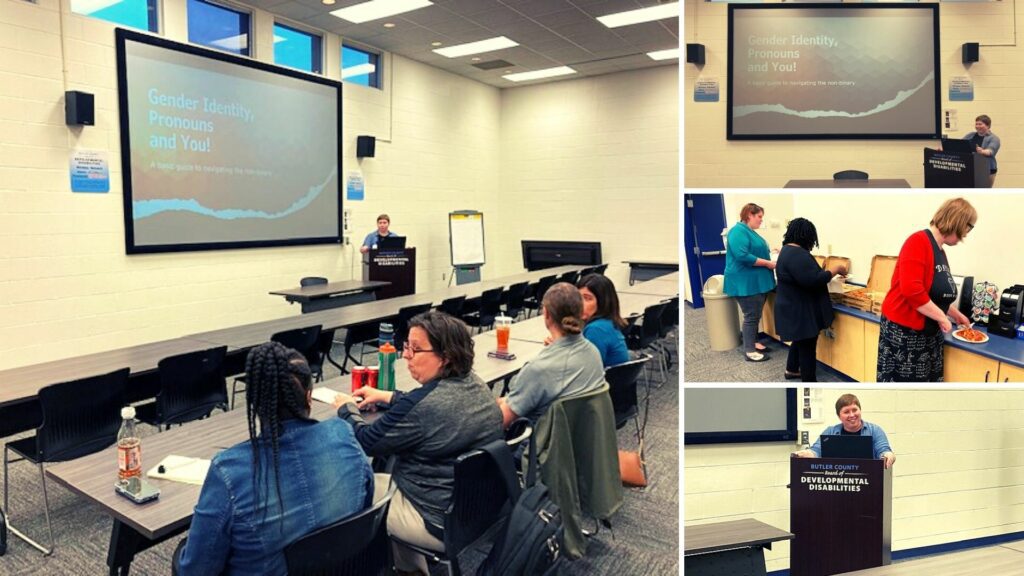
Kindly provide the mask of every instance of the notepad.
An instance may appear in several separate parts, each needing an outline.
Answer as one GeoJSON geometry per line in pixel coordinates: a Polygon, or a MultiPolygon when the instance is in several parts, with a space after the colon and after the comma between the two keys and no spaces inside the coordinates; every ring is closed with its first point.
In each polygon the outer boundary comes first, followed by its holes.
{"type": "Polygon", "coordinates": [[[207,459],[173,455],[169,455],[146,473],[149,478],[161,479],[197,485],[202,485],[208,472],[211,462],[207,459]],[[162,465],[164,472],[158,471],[162,465]]]}
{"type": "Polygon", "coordinates": [[[319,387],[312,390],[312,399],[328,404],[332,404],[333,403],[338,392],[327,387],[319,387]]]}

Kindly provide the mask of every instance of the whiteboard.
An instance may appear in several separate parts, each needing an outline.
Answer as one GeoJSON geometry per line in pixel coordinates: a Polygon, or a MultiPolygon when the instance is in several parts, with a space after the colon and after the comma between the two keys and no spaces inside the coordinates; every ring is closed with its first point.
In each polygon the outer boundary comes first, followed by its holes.
{"type": "Polygon", "coordinates": [[[468,211],[449,212],[449,223],[452,267],[476,265],[481,265],[485,263],[483,216],[482,212],[468,211]]]}

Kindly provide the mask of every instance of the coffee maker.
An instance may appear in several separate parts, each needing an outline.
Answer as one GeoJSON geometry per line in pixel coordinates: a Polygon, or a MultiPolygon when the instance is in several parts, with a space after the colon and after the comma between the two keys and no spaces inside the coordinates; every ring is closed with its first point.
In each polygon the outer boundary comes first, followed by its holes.
{"type": "Polygon", "coordinates": [[[1023,322],[1022,317],[1024,310],[1024,285],[1018,284],[1004,290],[1001,296],[998,314],[989,319],[988,333],[1015,339],[1017,327],[1023,322]]]}

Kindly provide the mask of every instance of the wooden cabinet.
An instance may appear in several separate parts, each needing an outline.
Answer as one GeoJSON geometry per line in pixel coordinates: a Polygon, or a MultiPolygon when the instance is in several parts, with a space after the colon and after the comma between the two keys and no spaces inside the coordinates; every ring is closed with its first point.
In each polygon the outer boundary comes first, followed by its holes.
{"type": "Polygon", "coordinates": [[[831,366],[835,369],[858,381],[863,381],[865,373],[864,348],[864,320],[859,318],[843,314],[836,314],[832,326],[835,338],[831,343],[831,366]]]}
{"type": "Polygon", "coordinates": [[[944,382],[996,382],[999,374],[1000,362],[986,357],[946,345],[944,349],[944,382]]]}
{"type": "Polygon", "coordinates": [[[832,366],[832,349],[833,339],[830,335],[829,330],[825,330],[819,333],[819,337],[817,341],[816,355],[816,359],[826,365],[832,366]]]}
{"type": "Polygon", "coordinates": [[[880,324],[874,322],[864,321],[864,381],[872,382],[877,380],[878,344],[880,336],[880,324]]]}
{"type": "Polygon", "coordinates": [[[1024,368],[1018,367],[1005,363],[1000,363],[998,377],[998,382],[1002,383],[1006,382],[1015,383],[1024,383],[1024,368]]]}
{"type": "Polygon", "coordinates": [[[774,292],[767,293],[767,295],[763,310],[761,322],[761,331],[774,339],[778,340],[779,338],[775,328],[774,310],[775,296],[774,292]]]}

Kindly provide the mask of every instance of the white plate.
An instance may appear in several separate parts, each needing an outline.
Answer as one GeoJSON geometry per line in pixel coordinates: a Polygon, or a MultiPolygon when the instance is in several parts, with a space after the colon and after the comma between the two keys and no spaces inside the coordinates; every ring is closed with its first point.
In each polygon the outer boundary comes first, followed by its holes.
{"type": "Polygon", "coordinates": [[[975,341],[969,340],[959,335],[959,330],[953,332],[953,337],[958,340],[972,344],[982,344],[988,341],[989,339],[988,335],[984,333],[981,333],[984,339],[980,341],[975,341]]]}

